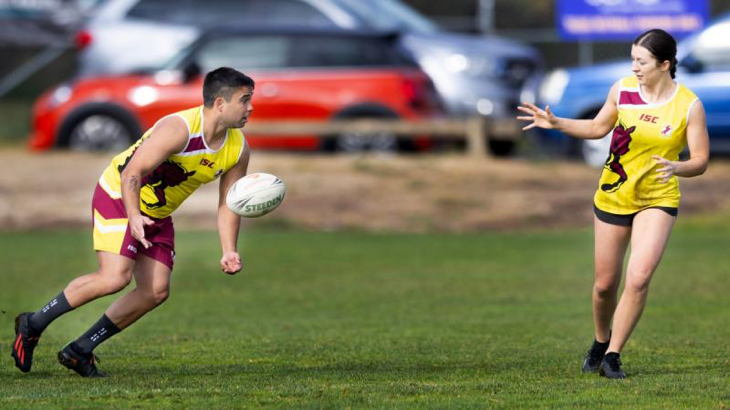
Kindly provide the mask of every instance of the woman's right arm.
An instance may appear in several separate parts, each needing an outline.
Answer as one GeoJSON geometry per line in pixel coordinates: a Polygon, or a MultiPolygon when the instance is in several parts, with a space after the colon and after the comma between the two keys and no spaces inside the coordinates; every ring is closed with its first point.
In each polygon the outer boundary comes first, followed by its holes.
{"type": "Polygon", "coordinates": [[[518,116],[516,119],[533,122],[522,129],[527,130],[536,127],[548,129],[555,129],[576,138],[585,139],[599,139],[607,135],[613,128],[618,117],[617,102],[619,84],[618,80],[612,87],[603,106],[594,119],[572,119],[557,117],[551,112],[549,106],[546,106],[544,110],[530,103],[525,103],[517,108],[528,115],[526,116],[518,116]]]}

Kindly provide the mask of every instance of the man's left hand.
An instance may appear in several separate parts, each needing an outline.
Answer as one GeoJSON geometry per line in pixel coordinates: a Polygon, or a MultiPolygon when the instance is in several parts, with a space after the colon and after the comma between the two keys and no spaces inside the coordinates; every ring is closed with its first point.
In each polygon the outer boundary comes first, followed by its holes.
{"type": "Polygon", "coordinates": [[[242,264],[241,259],[238,252],[225,252],[221,260],[221,268],[223,272],[230,275],[234,275],[239,272],[242,268],[242,264]]]}

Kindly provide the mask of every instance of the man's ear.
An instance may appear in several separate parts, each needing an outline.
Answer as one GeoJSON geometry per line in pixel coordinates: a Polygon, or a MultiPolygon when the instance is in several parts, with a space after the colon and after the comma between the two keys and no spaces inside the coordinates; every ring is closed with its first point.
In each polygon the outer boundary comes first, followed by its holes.
{"type": "Polygon", "coordinates": [[[226,101],[224,100],[226,99],[221,96],[217,97],[216,97],[214,101],[214,107],[218,112],[222,112],[226,101]]]}

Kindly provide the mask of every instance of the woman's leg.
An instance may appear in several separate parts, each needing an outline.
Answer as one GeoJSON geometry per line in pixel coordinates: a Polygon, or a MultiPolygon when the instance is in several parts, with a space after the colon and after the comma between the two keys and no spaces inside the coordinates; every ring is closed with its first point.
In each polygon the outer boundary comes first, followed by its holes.
{"type": "Polygon", "coordinates": [[[620,283],[624,259],[632,228],[628,226],[613,225],[602,221],[594,216],[595,254],[595,272],[592,296],[593,316],[595,331],[595,340],[602,343],[608,342],[610,336],[611,320],[616,309],[617,291],[620,283]]]}
{"type": "Polygon", "coordinates": [[[676,218],[659,209],[648,209],[637,214],[634,220],[631,238],[631,250],[627,270],[626,284],[613,318],[613,332],[608,352],[620,353],[638,321],[643,311],[647,297],[649,284],[653,274],[663,254],[676,218]]]}

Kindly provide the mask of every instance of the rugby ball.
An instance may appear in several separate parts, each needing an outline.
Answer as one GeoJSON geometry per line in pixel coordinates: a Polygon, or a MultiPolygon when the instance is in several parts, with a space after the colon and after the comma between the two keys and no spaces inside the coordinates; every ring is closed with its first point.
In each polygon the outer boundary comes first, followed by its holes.
{"type": "Polygon", "coordinates": [[[226,197],[226,204],[234,213],[243,217],[253,218],[262,216],[272,211],[278,207],[283,200],[285,195],[285,184],[281,179],[273,175],[265,173],[252,173],[240,179],[233,184],[229,190],[226,197]]]}

